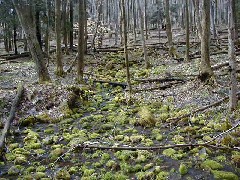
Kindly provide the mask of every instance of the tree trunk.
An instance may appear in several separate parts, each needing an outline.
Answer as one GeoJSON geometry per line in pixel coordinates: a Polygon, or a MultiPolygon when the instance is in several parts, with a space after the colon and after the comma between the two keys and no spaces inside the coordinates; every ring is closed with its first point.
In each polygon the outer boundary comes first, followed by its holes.
{"type": "Polygon", "coordinates": [[[72,1],[74,0],[68,0],[70,1],[69,4],[69,19],[70,23],[69,38],[69,42],[70,48],[72,51],[73,47],[73,2],[72,1]]]}
{"type": "Polygon", "coordinates": [[[36,36],[35,27],[33,20],[33,19],[31,16],[31,8],[28,4],[23,1],[20,1],[12,0],[13,3],[16,11],[18,15],[19,20],[26,35],[26,39],[27,37],[28,44],[32,57],[36,64],[36,68],[38,77],[39,83],[44,83],[42,82],[50,81],[50,77],[47,69],[45,65],[44,60],[43,53],[41,49],[36,36]]]}
{"type": "Polygon", "coordinates": [[[44,42],[45,40],[45,44],[44,48],[45,47],[44,51],[47,57],[47,58],[49,62],[49,53],[50,47],[49,48],[50,41],[49,39],[50,35],[49,37],[50,30],[49,32],[50,24],[50,0],[45,0],[46,12],[46,24],[45,37],[44,42]]]}
{"type": "Polygon", "coordinates": [[[145,68],[149,68],[150,66],[150,64],[147,58],[147,53],[145,40],[144,33],[144,21],[143,14],[141,8],[140,3],[139,1],[141,0],[137,0],[137,2],[140,18],[140,27],[142,39],[142,44],[144,55],[145,68]]]}
{"type": "Polygon", "coordinates": [[[190,46],[189,38],[190,34],[189,23],[189,0],[185,0],[186,8],[186,61],[189,62],[190,60],[189,54],[190,46]]]}
{"type": "Polygon", "coordinates": [[[173,57],[174,55],[174,49],[172,39],[172,29],[171,25],[170,12],[169,0],[165,0],[165,4],[166,20],[166,31],[168,39],[169,51],[169,56],[173,57]]]}
{"type": "Polygon", "coordinates": [[[230,81],[231,83],[229,96],[229,103],[230,107],[229,107],[231,111],[235,110],[237,106],[237,86],[236,71],[237,67],[235,51],[235,29],[234,14],[233,8],[234,4],[232,3],[235,3],[234,0],[230,0],[229,6],[229,10],[228,27],[228,38],[229,48],[228,52],[229,58],[229,63],[231,71],[230,72],[230,81]]]}
{"type": "Polygon", "coordinates": [[[62,26],[63,38],[63,42],[65,50],[64,50],[66,54],[69,54],[68,50],[68,46],[67,37],[68,37],[67,30],[67,23],[68,25],[67,20],[67,0],[63,0],[62,3],[62,26]]]}
{"type": "Polygon", "coordinates": [[[214,18],[215,14],[215,7],[214,9],[215,5],[215,2],[211,1],[211,11],[210,9],[211,21],[212,30],[213,38],[216,39],[217,37],[217,35],[215,23],[215,16],[214,18]]]}
{"type": "Polygon", "coordinates": [[[36,27],[35,25],[36,29],[36,34],[41,50],[42,48],[41,33],[41,27],[40,16],[40,12],[39,7],[36,7],[35,16],[36,27]]]}
{"type": "Polygon", "coordinates": [[[57,66],[56,73],[58,76],[62,76],[64,72],[63,71],[62,56],[61,39],[61,0],[55,0],[55,25],[56,41],[56,64],[57,66]]]}
{"type": "Polygon", "coordinates": [[[210,63],[210,54],[209,50],[210,44],[210,1],[208,0],[203,0],[203,4],[202,21],[202,28],[201,47],[201,61],[200,70],[200,74],[199,78],[203,81],[205,81],[209,79],[213,76],[213,72],[210,63]]]}
{"type": "Polygon", "coordinates": [[[79,83],[83,83],[83,78],[84,62],[84,12],[85,14],[84,8],[84,4],[83,0],[79,0],[79,14],[78,21],[79,25],[78,34],[78,55],[77,72],[77,80],[79,83]]]}
{"type": "Polygon", "coordinates": [[[123,32],[124,48],[124,53],[125,59],[126,69],[127,81],[129,89],[130,97],[131,100],[132,90],[131,81],[130,77],[129,64],[128,56],[127,43],[127,22],[125,12],[125,0],[121,0],[121,10],[122,22],[123,32]]]}
{"type": "Polygon", "coordinates": [[[145,36],[147,40],[148,38],[148,25],[147,12],[147,6],[148,8],[147,0],[144,0],[144,20],[145,32],[145,36]]]}

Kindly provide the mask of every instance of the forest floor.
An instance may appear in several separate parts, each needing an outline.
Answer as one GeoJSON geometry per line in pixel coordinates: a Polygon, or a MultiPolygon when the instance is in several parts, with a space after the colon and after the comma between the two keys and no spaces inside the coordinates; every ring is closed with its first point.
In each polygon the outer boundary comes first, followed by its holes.
{"type": "MultiPolygon", "coordinates": [[[[195,57],[190,62],[180,61],[180,58],[175,59],[169,58],[163,44],[153,45],[148,47],[148,54],[152,67],[145,70],[141,47],[131,49],[129,53],[131,78],[134,91],[129,102],[129,93],[126,81],[123,52],[109,53],[97,53],[86,56],[84,76],[85,84],[76,84],[76,69],[62,77],[57,77],[54,73],[55,69],[54,58],[50,62],[49,71],[53,82],[38,85],[33,61],[29,58],[22,58],[7,62],[1,63],[0,80],[0,128],[3,128],[4,122],[7,118],[19,82],[24,82],[24,95],[15,117],[11,130],[6,142],[6,151],[0,160],[0,179],[106,179],[156,179],[160,180],[169,179],[173,180],[182,179],[229,179],[238,180],[240,176],[240,129],[239,125],[240,107],[230,114],[227,97],[229,90],[229,77],[228,66],[215,68],[215,82],[211,84],[203,84],[198,78],[200,59],[195,57]],[[194,114],[194,111],[217,102],[223,98],[227,100],[194,114]]],[[[211,62],[214,67],[218,64],[228,62],[227,54],[221,54],[211,55],[211,62]]],[[[64,67],[65,71],[71,64],[76,54],[75,52],[63,56],[64,67]]],[[[184,57],[184,45],[178,45],[177,50],[179,57],[184,57]]],[[[197,51],[198,47],[192,47],[191,52],[197,51]]],[[[216,52],[216,47],[212,47],[211,52],[216,52]]]]}

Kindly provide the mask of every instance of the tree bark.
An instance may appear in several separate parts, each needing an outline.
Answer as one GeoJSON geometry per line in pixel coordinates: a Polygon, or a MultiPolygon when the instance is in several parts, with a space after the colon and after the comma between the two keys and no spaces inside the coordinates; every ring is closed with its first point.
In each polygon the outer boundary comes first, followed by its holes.
{"type": "Polygon", "coordinates": [[[210,45],[210,1],[208,0],[203,0],[203,4],[202,21],[202,28],[201,47],[201,60],[200,71],[200,75],[199,77],[201,81],[206,81],[210,79],[213,75],[213,72],[210,63],[210,53],[209,49],[210,45]]]}
{"type": "Polygon", "coordinates": [[[229,49],[228,51],[230,71],[230,82],[229,103],[229,107],[231,111],[235,110],[237,106],[237,80],[236,75],[237,65],[235,51],[235,29],[234,14],[233,7],[236,6],[232,3],[235,3],[234,0],[230,0],[229,7],[228,27],[228,37],[229,49]]]}
{"type": "Polygon", "coordinates": [[[149,68],[150,66],[150,64],[147,57],[147,52],[145,39],[144,34],[144,20],[143,15],[140,4],[139,0],[137,0],[138,10],[139,10],[140,22],[140,28],[142,39],[142,44],[144,55],[145,68],[149,68]]]}
{"type": "Polygon", "coordinates": [[[56,74],[60,76],[62,76],[64,72],[63,71],[62,56],[61,39],[61,0],[55,0],[55,25],[56,41],[56,66],[57,64],[56,70],[56,74]]]}
{"type": "Polygon", "coordinates": [[[166,20],[166,31],[168,39],[169,51],[169,56],[173,57],[174,55],[174,50],[172,38],[172,29],[171,24],[170,13],[170,9],[169,0],[165,0],[165,4],[166,20]]]}
{"type": "Polygon", "coordinates": [[[127,23],[125,11],[125,0],[121,0],[121,10],[122,22],[123,32],[124,48],[124,52],[125,60],[126,68],[127,82],[129,89],[130,98],[131,100],[132,90],[131,81],[130,77],[129,62],[128,56],[127,43],[127,23]]]}
{"type": "Polygon", "coordinates": [[[26,35],[26,36],[28,43],[29,48],[33,59],[34,59],[36,66],[36,67],[38,78],[39,83],[44,83],[42,82],[50,81],[50,77],[47,69],[45,65],[43,53],[37,40],[34,23],[32,18],[31,15],[31,8],[29,4],[21,0],[12,0],[13,3],[16,11],[18,15],[19,20],[26,35]]]}
{"type": "Polygon", "coordinates": [[[189,35],[190,37],[189,21],[189,0],[185,0],[186,8],[186,52],[185,57],[186,55],[186,61],[189,62],[190,60],[189,52],[190,48],[190,44],[189,40],[190,42],[189,37],[190,39],[189,35]]]}
{"type": "Polygon", "coordinates": [[[81,83],[83,82],[83,78],[84,62],[84,12],[85,14],[84,8],[84,4],[83,0],[79,0],[79,6],[78,4],[79,14],[78,21],[79,25],[78,34],[78,52],[77,75],[77,80],[80,84],[81,83]]]}

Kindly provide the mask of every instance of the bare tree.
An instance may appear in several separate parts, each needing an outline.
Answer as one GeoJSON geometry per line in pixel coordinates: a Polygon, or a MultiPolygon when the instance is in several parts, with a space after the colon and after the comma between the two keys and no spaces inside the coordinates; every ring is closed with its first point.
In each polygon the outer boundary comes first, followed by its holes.
{"type": "Polygon", "coordinates": [[[55,25],[56,41],[56,61],[57,65],[56,74],[60,76],[64,75],[63,74],[63,70],[62,57],[61,38],[61,0],[55,0],[55,25]]]}
{"type": "Polygon", "coordinates": [[[124,53],[125,59],[126,69],[127,81],[129,89],[130,97],[131,99],[132,89],[130,76],[129,65],[128,55],[127,44],[127,23],[125,9],[125,0],[121,0],[121,10],[122,22],[123,32],[124,48],[124,53]]]}
{"type": "Polygon", "coordinates": [[[165,0],[165,4],[166,20],[166,31],[168,39],[169,51],[169,56],[174,56],[174,50],[172,36],[172,29],[171,24],[170,13],[170,9],[169,0],[165,0]]]}
{"type": "Polygon", "coordinates": [[[79,22],[78,33],[78,55],[77,72],[77,80],[80,84],[81,83],[83,82],[83,78],[84,60],[84,20],[85,15],[84,4],[83,0],[79,0],[79,8],[78,6],[79,11],[78,24],[79,22]]]}
{"type": "Polygon", "coordinates": [[[229,96],[230,102],[229,101],[230,109],[230,110],[234,110],[237,106],[237,86],[236,71],[237,67],[236,59],[234,41],[235,43],[235,27],[233,5],[234,7],[234,0],[230,0],[229,7],[228,27],[228,40],[229,48],[228,52],[229,58],[229,63],[231,71],[230,72],[230,79],[231,83],[229,96]]]}
{"type": "Polygon", "coordinates": [[[13,3],[18,16],[19,20],[24,31],[25,32],[28,43],[29,48],[33,59],[35,61],[38,78],[39,83],[43,83],[47,81],[50,81],[50,77],[47,69],[45,65],[43,53],[41,49],[36,36],[35,27],[33,19],[33,15],[31,7],[28,2],[21,0],[12,0],[13,3]]]}
{"type": "Polygon", "coordinates": [[[189,53],[190,45],[190,41],[189,43],[190,39],[189,41],[190,36],[190,32],[189,21],[189,0],[185,0],[186,10],[186,61],[190,61],[189,53]]]}
{"type": "Polygon", "coordinates": [[[145,39],[144,34],[144,21],[143,14],[141,8],[140,3],[139,1],[141,0],[137,0],[137,2],[140,18],[140,27],[142,39],[142,44],[143,48],[144,56],[145,67],[148,68],[150,67],[150,64],[147,57],[147,51],[145,39]]]}
{"type": "Polygon", "coordinates": [[[201,46],[201,61],[200,70],[200,74],[199,78],[203,81],[205,81],[209,79],[213,76],[213,71],[210,64],[210,54],[209,50],[210,46],[210,1],[208,0],[203,0],[203,4],[202,19],[202,27],[201,46]]]}

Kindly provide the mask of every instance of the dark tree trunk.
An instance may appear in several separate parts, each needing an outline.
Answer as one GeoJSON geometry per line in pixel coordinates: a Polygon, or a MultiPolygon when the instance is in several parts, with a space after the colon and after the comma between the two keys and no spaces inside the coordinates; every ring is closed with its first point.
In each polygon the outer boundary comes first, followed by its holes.
{"type": "Polygon", "coordinates": [[[35,14],[36,28],[36,33],[37,39],[39,43],[41,50],[42,48],[41,33],[41,28],[40,15],[40,11],[37,7],[36,10],[35,14]]]}
{"type": "Polygon", "coordinates": [[[69,38],[69,43],[71,51],[73,48],[73,2],[72,1],[74,0],[70,0],[70,2],[69,7],[70,5],[69,10],[69,19],[70,23],[69,38]]]}

